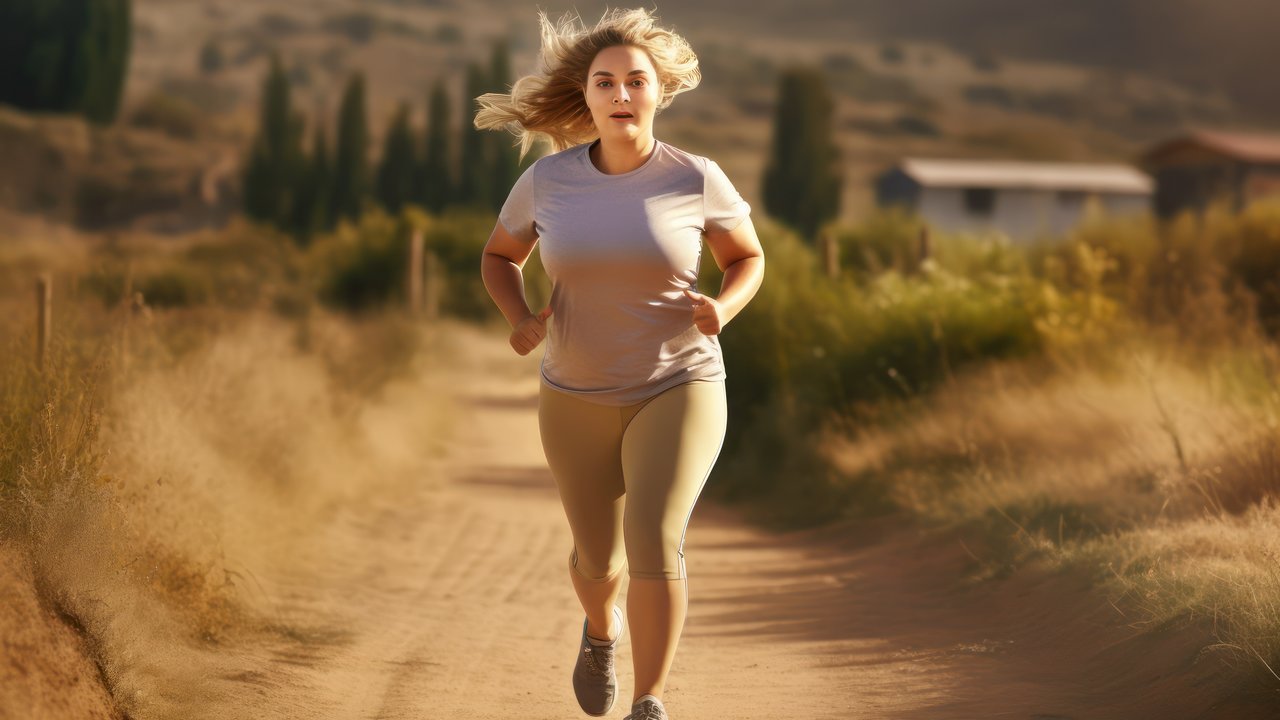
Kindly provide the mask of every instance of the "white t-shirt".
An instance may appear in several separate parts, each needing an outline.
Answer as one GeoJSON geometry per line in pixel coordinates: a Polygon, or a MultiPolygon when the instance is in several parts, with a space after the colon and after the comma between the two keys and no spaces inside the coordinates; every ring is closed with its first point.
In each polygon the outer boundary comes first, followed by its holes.
{"type": "Polygon", "coordinates": [[[726,377],[718,338],[702,334],[693,323],[693,303],[683,292],[685,288],[711,295],[719,289],[698,290],[697,283],[704,230],[731,231],[749,215],[750,208],[715,162],[655,140],[655,149],[644,164],[631,172],[609,176],[595,167],[588,154],[593,141],[539,159],[518,178],[498,216],[510,235],[527,242],[541,241],[541,259],[553,286],[541,376],[551,387],[602,404],[620,406],[640,402],[678,384],[694,380],[718,380],[726,377]]]}

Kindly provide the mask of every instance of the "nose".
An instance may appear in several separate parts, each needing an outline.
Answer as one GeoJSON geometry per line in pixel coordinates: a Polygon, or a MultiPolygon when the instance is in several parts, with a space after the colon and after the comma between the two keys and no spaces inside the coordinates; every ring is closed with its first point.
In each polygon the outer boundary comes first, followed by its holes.
{"type": "Polygon", "coordinates": [[[626,88],[622,85],[618,85],[613,102],[619,104],[630,101],[626,88]]]}

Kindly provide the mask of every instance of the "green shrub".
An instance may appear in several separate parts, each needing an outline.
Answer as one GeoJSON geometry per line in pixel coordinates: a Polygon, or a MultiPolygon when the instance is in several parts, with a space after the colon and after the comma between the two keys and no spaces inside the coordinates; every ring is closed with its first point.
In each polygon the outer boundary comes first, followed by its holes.
{"type": "Polygon", "coordinates": [[[366,11],[355,11],[329,16],[323,20],[320,27],[329,32],[344,35],[353,42],[359,44],[366,44],[371,41],[380,24],[379,18],[375,15],[366,11]]]}
{"type": "MultiPolygon", "coordinates": [[[[312,253],[312,267],[317,280],[320,299],[333,306],[351,310],[360,310],[404,301],[410,235],[415,227],[424,231],[424,251],[437,257],[441,284],[439,291],[440,311],[452,316],[485,322],[500,318],[501,314],[489,296],[480,274],[482,252],[496,221],[491,212],[449,208],[440,216],[430,216],[415,206],[408,206],[399,217],[393,217],[380,210],[366,214],[358,226],[344,226],[334,234],[317,240],[312,253]]],[[[550,300],[550,286],[536,249],[524,267],[525,286],[530,305],[540,307],[550,300]]]]}
{"type": "Polygon", "coordinates": [[[161,307],[184,307],[204,303],[209,299],[210,291],[207,277],[191,270],[175,267],[166,269],[141,277],[136,281],[135,289],[142,293],[144,301],[150,306],[161,307]]]}
{"type": "Polygon", "coordinates": [[[139,127],[157,130],[175,138],[190,139],[197,135],[200,124],[200,112],[191,102],[162,92],[153,92],[145,98],[134,112],[131,119],[132,124],[139,127]]]}
{"type": "Polygon", "coordinates": [[[1227,265],[1231,278],[1237,280],[1252,293],[1256,301],[1255,310],[1261,327],[1273,338],[1280,338],[1280,201],[1266,203],[1254,203],[1229,228],[1223,241],[1227,265]]]}
{"type": "Polygon", "coordinates": [[[985,271],[970,279],[933,266],[914,278],[888,270],[861,287],[846,278],[833,282],[818,273],[813,253],[789,232],[763,227],[762,242],[767,249],[767,277],[756,298],[720,337],[727,358],[731,401],[740,412],[767,406],[776,395],[796,410],[795,422],[801,427],[813,427],[825,416],[846,411],[856,404],[926,392],[961,367],[985,360],[1039,352],[1045,337],[1036,321],[1052,307],[1066,317],[1075,299],[1043,294],[1042,283],[1027,275],[998,275],[981,263],[970,264],[985,271]]]}
{"type": "Polygon", "coordinates": [[[320,239],[313,246],[319,299],[333,306],[352,311],[367,310],[386,306],[404,297],[405,267],[408,248],[408,226],[378,209],[363,215],[358,225],[342,223],[335,233],[320,239]]]}

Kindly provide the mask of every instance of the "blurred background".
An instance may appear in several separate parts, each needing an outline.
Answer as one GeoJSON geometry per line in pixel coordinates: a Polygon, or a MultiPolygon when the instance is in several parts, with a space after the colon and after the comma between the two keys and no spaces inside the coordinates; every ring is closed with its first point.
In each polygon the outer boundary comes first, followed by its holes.
{"type": "MultiPolygon", "coordinates": [[[[1030,566],[1071,567],[1153,629],[1185,621],[1232,664],[1227,687],[1274,697],[1280,660],[1280,507],[1280,103],[1268,73],[1280,60],[1280,5],[1262,0],[1126,0],[1029,3],[1010,0],[797,0],[772,5],[709,0],[656,7],[660,22],[687,37],[700,58],[703,82],[656,118],[657,138],[718,162],[751,205],[770,268],[760,294],[723,334],[734,423],[706,494],[775,529],[891,517],[968,538],[974,581],[997,581],[1030,566]]],[[[254,624],[256,601],[236,568],[271,574],[260,540],[285,514],[302,545],[342,497],[377,493],[378,483],[353,490],[345,475],[415,478],[414,432],[447,438],[448,415],[429,379],[469,357],[454,335],[464,326],[504,343],[508,328],[479,281],[479,255],[514,178],[547,148],[519,159],[510,134],[474,131],[475,96],[501,91],[537,66],[537,8],[556,18],[573,9],[591,26],[606,5],[442,0],[8,0],[0,10],[0,429],[0,545],[33,562],[35,582],[91,638],[117,701],[140,719],[171,711],[143,692],[155,678],[121,659],[162,607],[180,631],[223,643],[254,624]],[[67,548],[90,548],[98,566],[133,569],[106,579],[74,564],[67,548]],[[396,432],[357,421],[373,408],[398,417],[396,432]],[[421,404],[386,406],[393,390],[421,404]]],[[[531,307],[542,307],[551,292],[535,252],[524,272],[531,307]]],[[[719,287],[720,271],[704,253],[702,291],[719,287]]]]}

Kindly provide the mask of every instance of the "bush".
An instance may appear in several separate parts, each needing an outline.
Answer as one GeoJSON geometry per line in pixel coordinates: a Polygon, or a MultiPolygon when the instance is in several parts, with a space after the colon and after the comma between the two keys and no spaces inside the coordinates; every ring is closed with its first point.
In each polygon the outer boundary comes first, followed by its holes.
{"type": "MultiPolygon", "coordinates": [[[[762,222],[758,229],[767,252],[768,274],[757,296],[720,337],[730,378],[727,387],[733,416],[743,418],[726,439],[727,457],[746,452],[754,459],[718,476],[726,499],[772,499],[782,476],[793,482],[799,470],[794,458],[818,454],[813,439],[828,421],[855,416],[889,402],[918,400],[964,371],[991,361],[1092,348],[1106,343],[1124,327],[1117,303],[1103,296],[1097,282],[1063,290],[1033,274],[1020,250],[996,239],[941,235],[935,238],[933,255],[921,263],[917,254],[918,219],[893,211],[876,214],[863,226],[836,228],[847,273],[833,281],[819,273],[815,254],[792,234],[762,222]],[[911,275],[899,268],[917,268],[911,275]]],[[[891,509],[884,487],[873,478],[845,478],[843,491],[832,490],[833,474],[819,462],[804,469],[807,495],[825,504],[818,510],[807,500],[781,502],[787,512],[769,517],[787,523],[809,511],[839,513],[839,498],[856,497],[858,506],[879,512],[891,509]]],[[[1108,265],[1099,250],[1088,266],[1097,278],[1108,265]]],[[[714,291],[714,278],[704,275],[705,291],[714,291]]]]}
{"type": "Polygon", "coordinates": [[[202,73],[209,74],[214,74],[222,70],[226,64],[226,60],[220,46],[216,40],[210,39],[202,46],[199,57],[199,68],[202,73]]]}
{"type": "Polygon", "coordinates": [[[1257,318],[1263,329],[1273,338],[1280,338],[1280,202],[1258,203],[1251,206],[1228,228],[1223,242],[1226,265],[1232,279],[1237,280],[1252,293],[1256,301],[1257,318]]]}
{"type": "Polygon", "coordinates": [[[334,234],[320,239],[313,245],[315,272],[319,284],[318,293],[321,300],[333,306],[352,311],[368,310],[383,307],[404,297],[405,260],[408,247],[408,226],[378,209],[363,215],[358,225],[343,223],[334,234]]]}
{"type": "Polygon", "coordinates": [[[153,92],[142,101],[132,115],[131,122],[134,126],[157,130],[175,138],[190,139],[197,135],[200,124],[200,110],[189,101],[161,92],[153,92]]]}
{"type": "MultiPolygon", "coordinates": [[[[502,317],[484,286],[480,273],[480,256],[497,219],[491,212],[449,208],[441,216],[430,216],[415,206],[409,206],[397,217],[390,216],[380,209],[366,214],[358,226],[344,225],[335,234],[317,239],[311,251],[311,263],[320,299],[333,306],[349,310],[360,310],[404,301],[409,238],[415,227],[424,231],[424,251],[435,255],[439,263],[441,286],[439,293],[441,313],[485,323],[502,317]]],[[[544,306],[550,298],[550,286],[536,249],[524,267],[525,284],[530,306],[544,306]]]]}
{"type": "Polygon", "coordinates": [[[184,307],[203,303],[207,301],[210,295],[208,280],[201,274],[182,268],[168,268],[139,278],[135,285],[136,290],[142,293],[144,301],[150,306],[163,307],[184,307]]]}
{"type": "Polygon", "coordinates": [[[344,35],[353,42],[359,44],[368,44],[379,27],[379,19],[369,12],[359,11],[330,16],[322,21],[322,28],[329,32],[344,35]]]}

